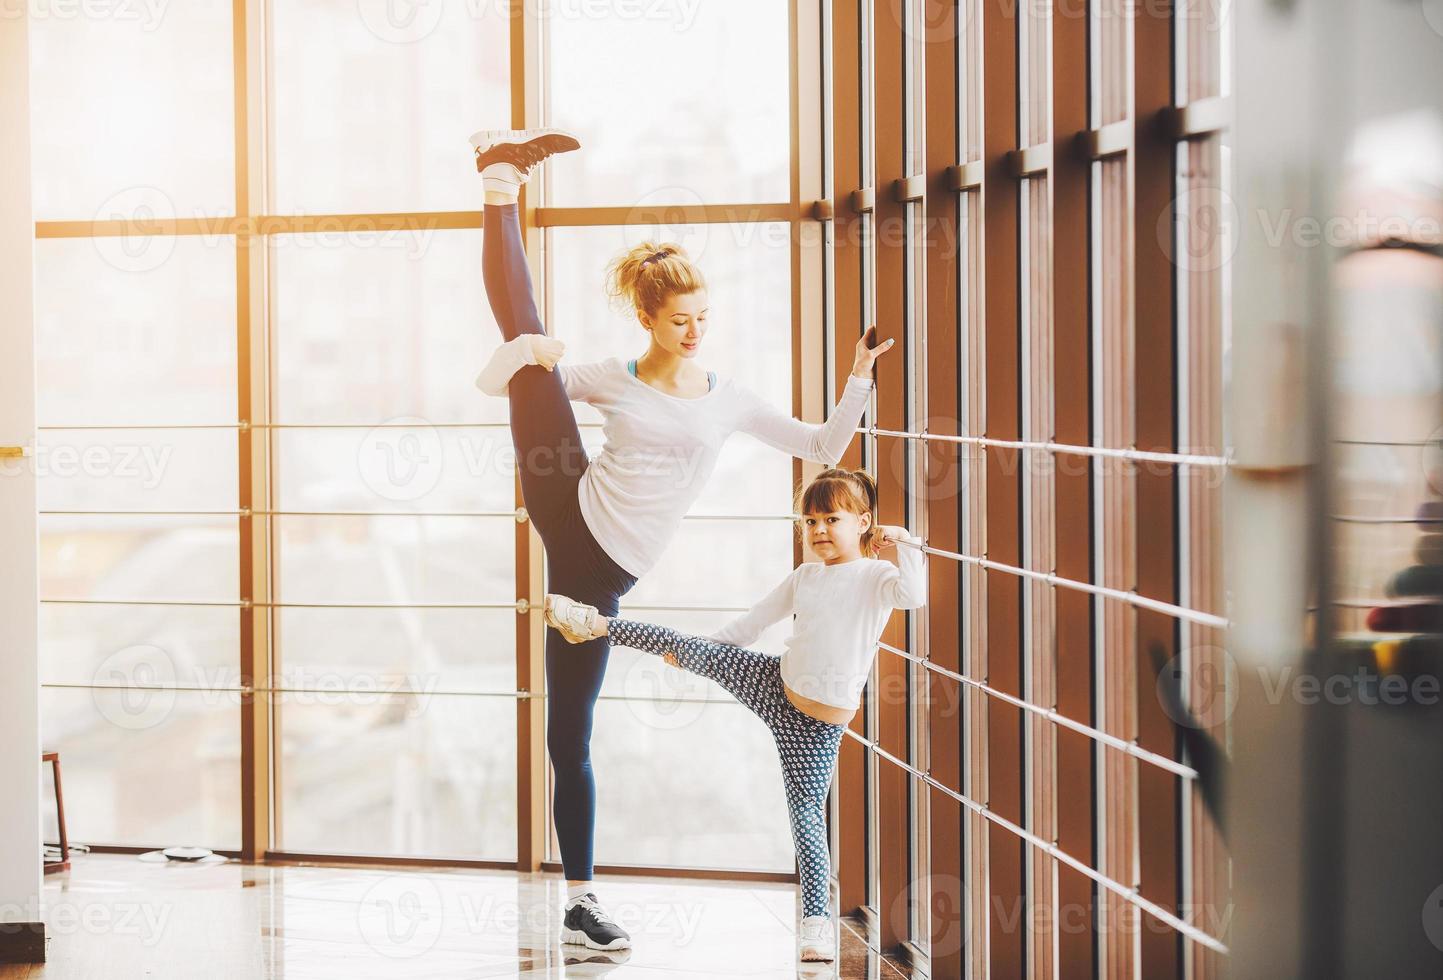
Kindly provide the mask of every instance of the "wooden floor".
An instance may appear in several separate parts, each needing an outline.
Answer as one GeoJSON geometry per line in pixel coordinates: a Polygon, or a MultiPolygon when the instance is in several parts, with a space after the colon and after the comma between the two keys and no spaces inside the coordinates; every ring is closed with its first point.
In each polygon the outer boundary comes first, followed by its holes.
{"type": "Polygon", "coordinates": [[[504,977],[602,977],[665,980],[728,977],[770,978],[829,977],[890,979],[908,977],[906,969],[878,956],[851,926],[843,926],[839,964],[799,964],[795,957],[796,888],[792,885],[629,877],[598,878],[596,892],[633,939],[633,950],[608,955],[557,942],[564,884],[558,876],[490,871],[435,871],[369,866],[247,865],[234,860],[208,865],[154,864],[130,855],[77,854],[70,871],[46,876],[44,896],[48,951],[45,965],[0,965],[0,979],[41,978],[48,980],[231,980],[237,978],[441,980],[504,977]]]}

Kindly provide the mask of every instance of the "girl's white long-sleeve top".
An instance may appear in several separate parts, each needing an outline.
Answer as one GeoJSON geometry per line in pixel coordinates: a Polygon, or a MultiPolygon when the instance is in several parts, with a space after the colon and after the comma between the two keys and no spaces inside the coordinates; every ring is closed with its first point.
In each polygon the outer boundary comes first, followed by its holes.
{"type": "MultiPolygon", "coordinates": [[[[834,565],[811,561],[799,566],[762,600],[709,638],[738,647],[750,646],[769,625],[794,615],[793,630],[781,659],[780,672],[787,687],[806,698],[838,708],[853,710],[859,707],[861,692],[869,675],[880,637],[893,609],[915,609],[926,603],[927,588],[923,554],[920,548],[897,545],[897,565],[883,559],[862,558],[834,565]]],[[[909,536],[904,541],[921,544],[919,537],[909,536]]]]}
{"type": "MultiPolygon", "coordinates": [[[[655,564],[710,477],[723,444],[736,431],[746,432],[780,451],[811,461],[834,466],[850,443],[864,413],[873,382],[851,376],[834,411],[824,424],[812,424],[793,418],[730,379],[720,379],[715,388],[699,398],[670,396],[631,375],[620,358],[587,364],[556,367],[570,400],[593,404],[603,415],[604,446],[585,469],[578,490],[581,513],[600,546],[625,570],[640,578],[655,564]]],[[[524,352],[503,345],[475,382],[487,394],[504,393],[515,371],[526,363],[524,352]]]]}

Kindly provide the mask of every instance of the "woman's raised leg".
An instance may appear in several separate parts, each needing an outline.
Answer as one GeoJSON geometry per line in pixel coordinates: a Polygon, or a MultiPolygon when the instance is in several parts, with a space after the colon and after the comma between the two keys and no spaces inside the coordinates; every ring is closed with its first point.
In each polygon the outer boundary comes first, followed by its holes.
{"type": "MultiPolygon", "coordinates": [[[[544,539],[576,503],[576,488],[588,462],[573,409],[559,373],[532,364],[521,368],[510,381],[511,427],[523,495],[528,511],[544,539]]],[[[535,303],[532,284],[523,246],[517,204],[485,205],[483,221],[483,276],[490,305],[504,338],[509,341],[525,333],[545,334],[535,303]]]]}

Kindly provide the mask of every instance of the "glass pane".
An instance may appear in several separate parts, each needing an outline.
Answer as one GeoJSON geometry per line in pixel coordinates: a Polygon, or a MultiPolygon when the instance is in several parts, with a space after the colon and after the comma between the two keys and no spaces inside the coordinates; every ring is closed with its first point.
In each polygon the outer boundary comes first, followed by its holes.
{"type": "Polygon", "coordinates": [[[38,432],[34,461],[40,510],[236,510],[238,506],[238,437],[235,429],[191,429],[125,430],[56,429],[38,432]]]}
{"type": "Polygon", "coordinates": [[[277,517],[277,573],[284,602],[397,603],[432,602],[514,603],[514,518],[424,517],[277,517]]]}
{"type": "Polygon", "coordinates": [[[392,424],[383,427],[279,430],[275,433],[278,510],[371,511],[406,513],[495,511],[511,513],[515,507],[515,456],[508,428],[438,428],[422,422],[418,424],[392,424]]]}
{"type": "Polygon", "coordinates": [[[279,847],[293,851],[516,860],[516,699],[509,697],[337,694],[285,696],[275,708],[280,757],[277,810],[279,847]]]}
{"type": "Polygon", "coordinates": [[[769,0],[698,0],[692,3],[554,4],[544,23],[550,54],[548,123],[579,135],[582,150],[560,156],[551,164],[550,187],[553,203],[571,205],[688,204],[787,200],[789,196],[789,25],[787,5],[769,0]]]}
{"type": "Polygon", "coordinates": [[[481,275],[481,231],[434,232],[275,236],[273,244],[277,419],[286,423],[379,421],[395,417],[415,416],[431,422],[507,421],[507,400],[484,396],[474,385],[475,377],[501,339],[488,304],[481,275]]]}
{"type": "Polygon", "coordinates": [[[507,128],[510,118],[509,5],[458,0],[399,3],[383,0],[336,3],[331,0],[274,0],[271,10],[274,173],[273,197],[275,213],[342,213],[480,209],[481,189],[467,137],[478,129],[507,128]]]}
{"type": "Polygon", "coordinates": [[[234,214],[232,22],[231,0],[188,0],[184,3],[29,3],[33,183],[35,215],[40,220],[212,216],[234,214]]]}
{"type": "Polygon", "coordinates": [[[35,245],[37,413],[39,425],[136,423],[141,424],[230,422],[236,419],[236,364],[235,245],[232,237],[178,236],[156,237],[36,240],[35,245]]]}
{"type": "Polygon", "coordinates": [[[44,603],[40,608],[40,645],[43,682],[112,684],[125,682],[118,674],[148,675],[163,683],[189,687],[236,687],[239,681],[239,615],[236,609],[205,607],[44,603]]]}
{"type": "MultiPolygon", "coordinates": [[[[239,519],[82,516],[53,515],[41,517],[39,532],[39,587],[41,599],[79,598],[213,601],[238,602],[239,519]]],[[[143,623],[134,607],[116,607],[115,615],[133,623],[143,623]]]]}
{"type": "MultiPolygon", "coordinates": [[[[195,845],[232,850],[240,846],[239,695],[229,692],[191,692],[136,690],[112,691],[45,688],[40,692],[43,749],[60,752],[68,837],[71,841],[138,846],[195,845]]],[[[46,799],[45,826],[55,826],[53,798],[46,799]]],[[[145,684],[147,675],[136,671],[128,683],[145,684]]]]}
{"type": "Polygon", "coordinates": [[[790,521],[704,521],[686,520],[656,565],[623,599],[624,608],[644,605],[747,606],[762,598],[792,570],[794,530],[790,521]]]}
{"type": "Polygon", "coordinates": [[[518,617],[513,610],[423,609],[331,609],[287,608],[278,610],[279,671],[285,687],[368,690],[442,691],[471,690],[495,692],[515,690],[515,633],[518,617]]]}
{"type": "Polygon", "coordinates": [[[777,750],[768,729],[747,709],[738,704],[695,704],[680,712],[673,705],[631,700],[598,702],[591,750],[597,785],[596,863],[793,871],[795,860],[777,750]]]}

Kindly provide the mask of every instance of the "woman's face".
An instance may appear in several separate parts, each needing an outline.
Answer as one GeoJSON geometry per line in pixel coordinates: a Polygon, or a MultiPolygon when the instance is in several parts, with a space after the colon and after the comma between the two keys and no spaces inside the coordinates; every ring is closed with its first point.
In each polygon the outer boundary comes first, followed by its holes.
{"type": "Polygon", "coordinates": [[[708,299],[705,289],[689,293],[671,295],[653,317],[641,311],[639,318],[643,326],[651,332],[654,344],[677,357],[691,358],[696,356],[707,329],[708,299]]]}

